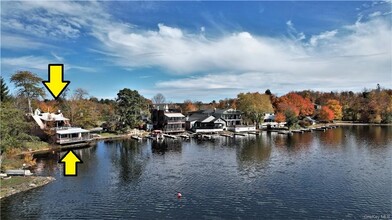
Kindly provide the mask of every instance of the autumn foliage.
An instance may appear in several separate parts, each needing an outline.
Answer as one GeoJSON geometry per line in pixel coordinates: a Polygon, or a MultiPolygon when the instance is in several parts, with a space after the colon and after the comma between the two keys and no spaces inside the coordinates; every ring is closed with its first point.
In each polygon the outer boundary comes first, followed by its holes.
{"type": "Polygon", "coordinates": [[[189,100],[185,100],[183,105],[182,106],[182,111],[185,115],[186,114],[189,112],[195,111],[197,110],[197,106],[194,104],[193,103],[193,102],[189,100]]]}
{"type": "Polygon", "coordinates": [[[334,115],[334,119],[339,120],[341,120],[343,115],[342,112],[342,106],[341,106],[339,101],[334,99],[331,99],[327,101],[327,107],[331,110],[333,111],[334,115]]]}
{"type": "Polygon", "coordinates": [[[312,115],[314,112],[314,106],[309,98],[304,98],[301,96],[295,93],[291,92],[279,98],[277,102],[277,106],[278,112],[284,112],[287,110],[294,112],[296,116],[302,116],[300,117],[312,115]]]}
{"type": "Polygon", "coordinates": [[[318,120],[326,122],[331,121],[334,119],[334,112],[326,106],[322,106],[322,107],[319,111],[317,115],[318,120]]]}
{"type": "Polygon", "coordinates": [[[37,106],[41,111],[46,112],[53,113],[57,112],[59,108],[58,107],[58,102],[54,101],[38,101],[37,104],[37,106]]]}
{"type": "Polygon", "coordinates": [[[284,122],[285,122],[286,119],[285,114],[284,114],[280,112],[278,112],[275,116],[275,121],[279,123],[284,122]]]}

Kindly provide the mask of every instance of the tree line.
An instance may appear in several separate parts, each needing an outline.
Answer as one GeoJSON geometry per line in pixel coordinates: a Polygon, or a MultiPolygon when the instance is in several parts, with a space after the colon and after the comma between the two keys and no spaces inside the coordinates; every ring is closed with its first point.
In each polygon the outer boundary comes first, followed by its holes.
{"type": "MultiPolygon", "coordinates": [[[[115,99],[100,99],[90,96],[86,90],[79,88],[72,91],[68,89],[56,100],[45,99],[45,91],[42,85],[42,79],[35,74],[28,71],[19,71],[11,76],[10,81],[16,88],[15,94],[11,94],[3,78],[1,78],[1,135],[2,139],[1,149],[11,146],[19,146],[25,140],[32,140],[37,139],[29,134],[29,130],[34,123],[25,120],[26,113],[32,113],[34,108],[38,108],[42,111],[54,113],[60,111],[69,118],[72,125],[84,128],[91,128],[99,126],[103,126],[106,130],[116,132],[126,132],[129,128],[142,127],[150,115],[151,104],[158,104],[167,102],[165,97],[159,93],[150,99],[143,97],[138,91],[125,88],[119,91],[115,99]]],[[[255,92],[238,94],[236,98],[228,98],[208,103],[197,101],[186,100],[182,103],[169,103],[172,108],[180,109],[185,114],[196,110],[218,108],[232,108],[241,110],[244,114],[244,123],[259,125],[263,121],[265,113],[275,113],[275,122],[287,122],[288,127],[309,125],[303,119],[309,116],[324,122],[335,120],[353,121],[375,123],[392,123],[392,90],[383,88],[378,84],[375,89],[365,89],[361,92],[344,91],[340,92],[324,92],[308,90],[291,92],[279,97],[275,95],[268,89],[263,93],[255,92]]]]}

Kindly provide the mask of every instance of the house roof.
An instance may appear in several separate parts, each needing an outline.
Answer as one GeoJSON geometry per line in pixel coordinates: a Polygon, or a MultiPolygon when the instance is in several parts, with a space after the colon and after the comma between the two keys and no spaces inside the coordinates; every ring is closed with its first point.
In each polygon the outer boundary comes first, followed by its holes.
{"type": "Polygon", "coordinates": [[[70,119],[64,117],[62,113],[58,114],[50,113],[43,113],[39,115],[40,119],[46,121],[65,121],[70,119]]]}
{"type": "Polygon", "coordinates": [[[205,123],[207,123],[212,121],[216,118],[213,116],[207,116],[203,118],[197,121],[199,121],[205,123]]]}
{"type": "Polygon", "coordinates": [[[190,115],[189,115],[187,119],[187,121],[196,121],[201,119],[205,117],[206,117],[206,115],[201,113],[194,113],[190,115]]]}
{"type": "Polygon", "coordinates": [[[214,123],[216,122],[220,123],[218,122],[221,121],[225,122],[227,121],[221,118],[215,118],[213,121],[214,123]]]}
{"type": "Polygon", "coordinates": [[[80,128],[68,128],[70,129],[58,130],[57,129],[56,134],[66,134],[81,133],[86,133],[90,131],[80,128]]]}
{"type": "Polygon", "coordinates": [[[317,121],[315,120],[308,116],[307,116],[303,119],[306,119],[310,121],[317,121]]]}
{"type": "Polygon", "coordinates": [[[164,115],[168,117],[186,117],[181,113],[166,113],[165,111],[164,115]]]}

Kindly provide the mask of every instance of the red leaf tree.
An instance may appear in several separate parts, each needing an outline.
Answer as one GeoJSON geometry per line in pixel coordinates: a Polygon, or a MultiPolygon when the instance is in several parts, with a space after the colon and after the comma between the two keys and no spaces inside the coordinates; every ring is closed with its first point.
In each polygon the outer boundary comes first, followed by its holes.
{"type": "Polygon", "coordinates": [[[326,122],[332,121],[334,118],[334,112],[326,106],[322,106],[322,107],[318,113],[317,116],[318,120],[326,122]]]}
{"type": "Polygon", "coordinates": [[[280,122],[285,122],[286,119],[285,114],[281,113],[283,112],[278,112],[275,116],[275,122],[282,123],[280,122]]]}
{"type": "Polygon", "coordinates": [[[295,93],[291,92],[279,98],[278,103],[278,111],[281,112],[285,112],[286,110],[290,110],[294,112],[296,116],[300,116],[302,117],[312,115],[314,112],[314,106],[310,100],[309,98],[304,98],[301,96],[295,93]]]}

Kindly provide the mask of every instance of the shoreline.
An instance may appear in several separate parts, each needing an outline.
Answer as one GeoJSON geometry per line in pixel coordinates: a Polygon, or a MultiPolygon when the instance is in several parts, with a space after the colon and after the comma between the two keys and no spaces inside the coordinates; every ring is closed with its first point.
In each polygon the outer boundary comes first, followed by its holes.
{"type": "Polygon", "coordinates": [[[31,151],[24,151],[16,155],[17,156],[22,156],[28,154],[41,154],[48,153],[54,151],[60,151],[64,150],[71,149],[83,148],[89,146],[98,142],[98,141],[105,140],[106,140],[127,139],[131,137],[128,135],[116,135],[118,136],[100,137],[95,138],[89,142],[82,143],[78,143],[66,145],[64,145],[50,144],[49,147],[37,150],[31,151]]]}
{"type": "Polygon", "coordinates": [[[349,126],[353,125],[356,126],[392,126],[392,124],[391,123],[385,124],[369,123],[356,122],[344,121],[339,121],[334,123],[330,123],[327,125],[332,125],[349,126]]]}
{"type": "Polygon", "coordinates": [[[50,183],[57,179],[53,178],[55,177],[32,176],[11,176],[11,178],[7,179],[1,179],[1,189],[0,200],[16,194],[22,192],[23,192],[40,187],[41,187],[50,183]]]}
{"type": "MultiPolygon", "coordinates": [[[[50,147],[33,151],[25,151],[18,154],[16,156],[20,156],[28,154],[41,154],[48,153],[54,151],[60,151],[69,149],[73,149],[84,148],[96,143],[99,141],[104,140],[130,139],[132,135],[128,134],[123,134],[121,135],[117,135],[102,137],[97,137],[92,140],[92,141],[85,143],[79,143],[67,145],[50,145],[50,147]]],[[[338,121],[334,123],[317,124],[317,125],[330,126],[392,126],[392,123],[386,124],[364,123],[360,122],[346,121],[338,121]]]]}

